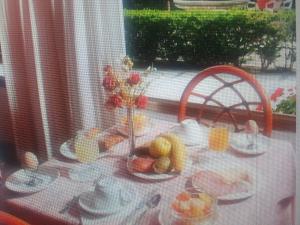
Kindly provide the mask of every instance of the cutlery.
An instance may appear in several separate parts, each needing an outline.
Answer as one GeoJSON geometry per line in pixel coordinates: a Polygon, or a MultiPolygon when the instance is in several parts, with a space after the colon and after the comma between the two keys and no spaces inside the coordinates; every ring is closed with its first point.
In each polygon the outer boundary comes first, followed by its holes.
{"type": "Polygon", "coordinates": [[[59,211],[60,214],[64,214],[66,212],[78,201],[79,197],[80,196],[74,196],[70,201],[66,203],[65,207],[59,211]]]}
{"type": "Polygon", "coordinates": [[[44,181],[38,177],[37,176],[39,168],[39,167],[38,165],[37,169],[33,170],[29,169],[24,169],[26,174],[29,179],[25,184],[29,186],[32,186],[33,187],[37,185],[42,182],[44,181]]]}
{"type": "Polygon", "coordinates": [[[138,225],[140,224],[140,220],[143,218],[147,211],[148,210],[156,207],[159,203],[161,199],[161,195],[159,194],[157,194],[153,196],[146,204],[146,209],[145,207],[142,213],[140,213],[140,214],[137,218],[134,224],[134,225],[138,225]]]}
{"type": "Polygon", "coordinates": [[[154,194],[156,195],[151,195],[151,198],[146,200],[142,200],[132,212],[127,216],[122,224],[127,225],[139,225],[139,223],[138,223],[143,216],[144,216],[148,209],[154,208],[159,204],[161,197],[161,195],[159,194],[154,194]]]}

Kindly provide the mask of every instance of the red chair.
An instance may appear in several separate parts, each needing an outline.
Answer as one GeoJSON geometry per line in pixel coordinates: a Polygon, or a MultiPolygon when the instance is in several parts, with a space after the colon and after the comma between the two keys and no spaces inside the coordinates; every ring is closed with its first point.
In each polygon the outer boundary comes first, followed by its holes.
{"type": "MultiPolygon", "coordinates": [[[[218,122],[224,114],[227,114],[235,127],[235,132],[241,131],[242,129],[237,120],[234,112],[242,109],[246,111],[240,111],[241,115],[246,115],[247,119],[253,119],[255,113],[261,116],[261,114],[253,111],[257,108],[253,107],[258,105],[262,106],[263,120],[263,135],[270,136],[272,132],[272,108],[268,98],[265,93],[262,87],[255,78],[254,76],[238,68],[231,66],[221,65],[219,66],[215,66],[204,70],[192,79],[183,92],[180,102],[178,118],[179,122],[186,118],[186,110],[190,97],[199,98],[203,101],[200,106],[200,111],[197,117],[198,120],[203,119],[205,109],[213,108],[219,110],[216,116],[212,119],[214,123],[218,122]],[[225,88],[229,88],[231,93],[233,93],[238,102],[230,105],[227,105],[217,100],[217,93],[224,91],[225,88]],[[213,90],[208,94],[199,93],[199,91],[205,89],[198,86],[207,78],[215,79],[217,83],[222,84],[214,90],[213,90]],[[247,101],[240,91],[237,85],[244,83],[244,82],[248,83],[246,85],[256,93],[256,97],[259,101],[247,101]],[[228,81],[221,76],[227,73],[227,78],[231,76],[231,81],[228,81]],[[213,104],[216,106],[211,106],[213,104]]],[[[230,96],[225,96],[231,100],[230,96]]],[[[209,116],[212,116],[211,112],[209,116]]],[[[205,86],[206,90],[207,86],[205,86]]]]}
{"type": "Polygon", "coordinates": [[[29,224],[22,220],[10,214],[6,213],[2,211],[0,211],[0,224],[9,225],[29,225],[29,224]]]}

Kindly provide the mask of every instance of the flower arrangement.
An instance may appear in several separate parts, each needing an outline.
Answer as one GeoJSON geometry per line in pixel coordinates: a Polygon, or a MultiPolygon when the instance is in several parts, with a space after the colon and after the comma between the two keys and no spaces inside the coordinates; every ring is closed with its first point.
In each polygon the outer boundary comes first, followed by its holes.
{"type": "Polygon", "coordinates": [[[106,106],[111,109],[126,108],[127,112],[128,134],[130,147],[130,151],[133,152],[135,148],[135,137],[133,120],[134,116],[134,108],[142,109],[146,109],[148,102],[148,98],[145,94],[146,89],[150,85],[151,81],[148,77],[149,74],[157,70],[153,66],[149,67],[142,73],[133,70],[133,63],[131,59],[127,55],[122,61],[121,68],[117,70],[114,70],[111,65],[106,65],[103,70],[104,75],[102,84],[109,97],[106,102],[106,106]]]}
{"type": "Polygon", "coordinates": [[[108,98],[106,104],[109,108],[113,108],[113,109],[126,107],[127,108],[136,108],[143,109],[147,107],[148,102],[148,98],[145,94],[145,92],[150,83],[149,79],[147,79],[148,75],[157,69],[149,67],[142,73],[132,70],[133,66],[133,63],[130,58],[126,56],[122,61],[122,65],[119,71],[114,70],[111,65],[106,65],[103,70],[104,72],[104,76],[102,85],[108,94],[108,98]]]}

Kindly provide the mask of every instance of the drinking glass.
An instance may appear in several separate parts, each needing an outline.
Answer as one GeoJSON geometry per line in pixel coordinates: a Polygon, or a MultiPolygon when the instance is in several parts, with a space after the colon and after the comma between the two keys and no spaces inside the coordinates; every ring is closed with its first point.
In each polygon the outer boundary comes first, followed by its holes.
{"type": "Polygon", "coordinates": [[[208,144],[210,150],[219,152],[223,152],[227,150],[229,146],[229,132],[228,128],[224,127],[212,127],[214,128],[210,128],[210,130],[208,140],[209,143],[208,144]]]}
{"type": "Polygon", "coordinates": [[[179,204],[175,204],[178,200],[179,193],[173,193],[166,199],[165,204],[163,208],[163,212],[160,216],[160,221],[167,225],[214,225],[218,214],[217,209],[217,199],[211,195],[204,191],[192,188],[185,188],[184,192],[189,194],[191,198],[195,198],[195,199],[199,198],[199,195],[205,195],[206,203],[208,205],[201,209],[201,205],[197,205],[197,201],[193,204],[189,203],[191,201],[195,201],[190,199],[182,202],[179,204]],[[208,209],[207,206],[210,205],[209,212],[205,213],[208,209]],[[177,211],[176,209],[179,205],[179,209],[177,211]],[[198,215],[191,215],[196,214],[198,215]]]}
{"type": "Polygon", "coordinates": [[[98,138],[93,136],[88,136],[83,132],[78,132],[75,138],[74,148],[75,150],[75,154],[78,160],[81,164],[80,166],[76,168],[71,171],[71,178],[81,181],[88,181],[93,180],[99,176],[97,169],[97,165],[93,163],[98,159],[99,155],[99,151],[98,138]]]}

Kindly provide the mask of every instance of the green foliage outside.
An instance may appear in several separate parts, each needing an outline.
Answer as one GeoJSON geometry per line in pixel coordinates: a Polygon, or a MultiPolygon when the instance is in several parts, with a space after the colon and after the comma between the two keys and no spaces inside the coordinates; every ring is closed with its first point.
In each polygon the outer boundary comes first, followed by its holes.
{"type": "Polygon", "coordinates": [[[281,113],[288,114],[296,115],[296,96],[291,96],[293,97],[290,97],[286,99],[281,101],[277,106],[275,110],[275,112],[281,113]]]}
{"type": "MultiPolygon", "coordinates": [[[[229,64],[240,65],[245,61],[245,57],[252,53],[257,53],[261,58],[262,68],[267,69],[270,64],[278,57],[279,50],[286,45],[290,48],[294,44],[293,42],[295,27],[295,11],[284,11],[276,13],[265,12],[250,10],[230,10],[224,11],[212,10],[190,11],[173,11],[169,12],[160,10],[125,10],[125,23],[127,50],[129,55],[133,57],[135,61],[141,61],[150,63],[158,59],[163,61],[174,62],[182,60],[187,64],[199,65],[206,66],[220,64],[229,64]]],[[[292,53],[286,53],[291,56],[291,61],[296,58],[292,53]]],[[[292,52],[289,48],[286,52],[292,52]]]]}
{"type": "MultiPolygon", "coordinates": [[[[161,9],[163,10],[167,9],[166,7],[168,0],[123,0],[123,5],[125,9],[161,9]]],[[[177,8],[174,5],[172,0],[170,0],[172,8],[175,9],[177,8]]],[[[295,0],[293,0],[293,7],[291,8],[295,9],[295,0]]],[[[223,1],[221,0],[216,0],[219,1],[223,1]]]]}

